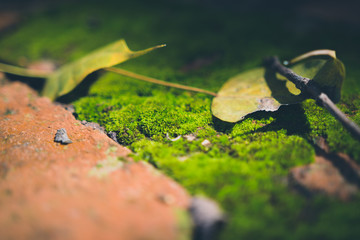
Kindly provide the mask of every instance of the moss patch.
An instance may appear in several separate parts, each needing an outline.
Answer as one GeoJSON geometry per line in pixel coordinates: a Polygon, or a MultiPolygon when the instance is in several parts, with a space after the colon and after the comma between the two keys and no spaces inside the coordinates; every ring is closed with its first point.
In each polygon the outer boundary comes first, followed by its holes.
{"type": "MultiPolygon", "coordinates": [[[[79,119],[96,122],[104,126],[107,131],[116,131],[119,142],[133,149],[135,159],[146,160],[182,184],[193,194],[203,194],[218,200],[229,216],[229,224],[221,239],[351,239],[359,234],[359,229],[354,226],[360,219],[358,198],[346,204],[322,196],[312,199],[306,199],[288,189],[287,174],[290,168],[312,162],[314,158],[314,145],[319,137],[326,137],[332,151],[347,153],[360,162],[360,147],[333,117],[311,99],[297,105],[284,106],[274,113],[260,112],[252,114],[237,124],[226,124],[213,118],[210,111],[211,97],[149,84],[110,73],[102,73],[98,80],[91,86],[87,95],[74,102],[79,119]],[[195,139],[190,141],[185,135],[195,135],[195,139]],[[169,140],[181,135],[178,141],[169,140]],[[207,139],[211,145],[201,144],[207,139]]],[[[0,58],[15,62],[30,61],[42,58],[50,58],[62,63],[75,59],[98,47],[120,38],[125,38],[132,49],[136,50],[167,42],[168,47],[122,64],[125,69],[164,80],[217,91],[228,78],[259,64],[264,56],[275,54],[286,57],[292,57],[308,50],[320,48],[330,48],[338,51],[338,57],[343,60],[348,71],[343,90],[343,100],[337,105],[360,125],[360,111],[358,58],[360,34],[341,24],[310,17],[311,27],[301,24],[296,16],[304,16],[295,8],[289,8],[289,12],[285,13],[272,9],[242,10],[239,6],[226,8],[180,3],[136,1],[132,3],[106,2],[101,6],[88,0],[84,5],[63,4],[59,8],[45,11],[41,14],[29,16],[26,22],[0,40],[0,58]],[[350,42],[339,36],[347,36],[350,42]]]]}

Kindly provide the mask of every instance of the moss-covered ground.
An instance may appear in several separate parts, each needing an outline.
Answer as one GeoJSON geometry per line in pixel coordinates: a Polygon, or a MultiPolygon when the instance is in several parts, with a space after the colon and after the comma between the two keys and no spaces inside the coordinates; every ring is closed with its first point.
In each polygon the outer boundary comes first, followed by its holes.
{"type": "MultiPolygon", "coordinates": [[[[186,187],[190,193],[205,195],[217,200],[230,218],[221,239],[355,239],[360,233],[360,202],[358,197],[345,204],[333,198],[320,196],[309,199],[291,190],[287,184],[287,174],[292,167],[314,162],[316,141],[321,137],[325,138],[333,152],[345,152],[360,163],[360,144],[354,140],[333,117],[312,100],[307,100],[301,104],[281,107],[279,111],[272,113],[261,112],[252,114],[237,124],[227,124],[213,118],[210,110],[211,96],[158,86],[110,73],[101,73],[96,82],[91,86],[87,95],[71,99],[79,119],[100,123],[109,131],[116,131],[119,142],[134,150],[134,159],[147,161],[186,187]],[[170,141],[180,135],[195,135],[196,139],[191,141],[183,137],[176,141],[170,141]],[[201,144],[206,139],[212,144],[205,146],[201,144]]],[[[195,4],[167,1],[150,2],[140,1],[124,4],[119,1],[100,3],[88,1],[82,3],[65,3],[29,16],[19,27],[2,35],[0,41],[0,58],[18,64],[46,58],[55,60],[60,64],[74,60],[99,47],[124,37],[132,50],[138,50],[166,42],[167,47],[122,64],[122,68],[141,74],[168,81],[217,91],[226,80],[240,72],[259,65],[263,57],[275,54],[284,58],[289,58],[310,50],[327,48],[334,49],[347,68],[347,76],[343,88],[343,97],[338,106],[360,125],[360,61],[358,57],[360,37],[359,25],[308,14],[293,5],[280,8],[276,6],[255,7],[248,3],[219,6],[211,4],[195,4]]]]}

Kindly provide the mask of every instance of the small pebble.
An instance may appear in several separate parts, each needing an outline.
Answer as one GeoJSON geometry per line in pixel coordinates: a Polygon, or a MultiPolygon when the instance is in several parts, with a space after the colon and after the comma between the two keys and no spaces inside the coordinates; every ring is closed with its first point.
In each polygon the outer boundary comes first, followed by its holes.
{"type": "Polygon", "coordinates": [[[179,158],[178,156],[178,160],[182,162],[186,161],[189,157],[187,156],[180,156],[179,158]]]}
{"type": "Polygon", "coordinates": [[[117,143],[119,143],[117,139],[117,133],[113,131],[109,131],[108,133],[107,131],[107,136],[111,138],[111,139],[117,143]]]}
{"type": "Polygon", "coordinates": [[[55,135],[55,137],[54,141],[57,142],[61,143],[62,144],[69,144],[73,142],[69,139],[69,138],[66,132],[65,128],[62,128],[56,131],[58,132],[55,135]]]}
{"type": "Polygon", "coordinates": [[[208,140],[206,139],[200,144],[205,147],[210,147],[211,146],[211,142],[208,140]]]}
{"type": "Polygon", "coordinates": [[[191,142],[192,141],[196,140],[196,136],[193,134],[187,134],[189,135],[185,135],[182,137],[186,140],[191,142]]]}
{"type": "Polygon", "coordinates": [[[87,122],[86,120],[82,120],[81,123],[83,125],[87,127],[89,127],[93,128],[94,131],[96,129],[103,133],[107,133],[105,132],[105,128],[101,126],[97,123],[91,122],[87,122]]]}

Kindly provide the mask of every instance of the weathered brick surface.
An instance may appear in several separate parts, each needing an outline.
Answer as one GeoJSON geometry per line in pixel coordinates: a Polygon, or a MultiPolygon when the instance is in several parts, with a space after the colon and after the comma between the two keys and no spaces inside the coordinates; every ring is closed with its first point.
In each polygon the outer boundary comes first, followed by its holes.
{"type": "Polygon", "coordinates": [[[71,113],[53,104],[46,98],[37,97],[37,93],[20,83],[13,83],[0,87],[0,239],[149,239],[164,240],[177,239],[179,232],[175,209],[186,209],[189,203],[189,196],[178,184],[158,172],[151,166],[142,162],[135,163],[128,156],[130,150],[115,143],[103,133],[90,127],[84,126],[73,117],[71,113]],[[54,142],[55,132],[64,127],[73,143],[64,146],[54,142]],[[121,161],[115,160],[120,157],[121,161]]]}
{"type": "Polygon", "coordinates": [[[360,167],[347,155],[340,153],[329,153],[325,151],[319,151],[315,158],[315,162],[311,164],[296,167],[291,169],[290,174],[289,172],[290,183],[299,190],[306,195],[311,196],[319,193],[337,197],[343,200],[348,200],[358,192],[358,187],[360,184],[360,167]]]}

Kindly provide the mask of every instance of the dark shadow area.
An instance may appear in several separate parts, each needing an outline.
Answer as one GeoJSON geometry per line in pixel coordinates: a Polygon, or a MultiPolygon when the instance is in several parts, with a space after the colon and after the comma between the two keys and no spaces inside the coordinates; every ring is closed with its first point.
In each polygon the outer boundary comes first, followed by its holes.
{"type": "MultiPolygon", "coordinates": [[[[45,84],[45,78],[41,78],[29,77],[21,76],[14,74],[4,72],[6,79],[12,82],[18,81],[26,84],[32,88],[40,94],[40,93],[43,88],[45,84]]],[[[2,63],[11,65],[16,66],[16,64],[14,64],[5,60],[1,59],[0,60],[1,64],[2,63]]],[[[1,33],[0,36],[1,38],[1,33]]]]}
{"type": "MultiPolygon", "coordinates": [[[[285,129],[288,135],[298,135],[303,136],[310,132],[309,124],[305,115],[305,112],[301,105],[302,104],[292,104],[290,105],[284,105],[280,107],[277,111],[272,112],[264,111],[260,111],[249,114],[243,119],[251,118],[255,120],[259,120],[271,117],[275,119],[272,123],[253,131],[244,134],[249,134],[257,132],[277,131],[278,130],[285,129]]],[[[237,124],[242,122],[242,120],[236,123],[225,122],[213,116],[213,123],[215,130],[221,132],[226,133],[230,132],[233,127],[237,124]]]]}
{"type": "Polygon", "coordinates": [[[281,106],[278,110],[274,112],[270,112],[262,111],[250,114],[245,118],[253,118],[254,120],[258,120],[262,119],[266,117],[271,117],[275,119],[273,122],[250,133],[258,132],[277,131],[282,129],[286,130],[288,135],[298,135],[303,136],[310,132],[309,124],[305,115],[305,111],[300,104],[293,104],[289,105],[285,105],[281,106]]]}
{"type": "Polygon", "coordinates": [[[77,100],[82,97],[87,96],[90,88],[93,83],[97,80],[99,76],[99,72],[97,71],[93,73],[92,73],[89,75],[78,85],[70,92],[64,95],[57,98],[56,101],[61,103],[68,104],[69,104],[77,100]]]}
{"type": "MultiPolygon", "coordinates": [[[[77,100],[82,97],[87,96],[90,88],[93,83],[98,79],[98,72],[94,72],[89,75],[78,85],[70,92],[69,93],[59,97],[56,100],[57,102],[65,104],[69,104],[77,100]]],[[[42,78],[37,78],[20,76],[13,74],[6,73],[6,76],[8,80],[12,82],[17,81],[21,82],[26,84],[35,90],[40,94],[45,84],[46,79],[42,78]]]]}
{"type": "Polygon", "coordinates": [[[35,90],[39,93],[40,93],[43,88],[45,83],[45,79],[43,78],[37,78],[20,76],[13,74],[6,73],[6,76],[9,81],[13,82],[18,81],[26,84],[35,90]]]}
{"type": "Polygon", "coordinates": [[[222,120],[218,118],[213,115],[212,116],[212,121],[214,129],[219,132],[225,133],[231,131],[231,130],[235,125],[237,123],[233,123],[222,121],[222,120]]]}

